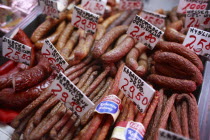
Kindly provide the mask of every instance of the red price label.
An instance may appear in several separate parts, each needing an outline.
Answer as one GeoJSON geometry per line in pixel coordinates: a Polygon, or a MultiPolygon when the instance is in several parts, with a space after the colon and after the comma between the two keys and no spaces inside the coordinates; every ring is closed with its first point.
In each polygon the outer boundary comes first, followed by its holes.
{"type": "Polygon", "coordinates": [[[119,9],[120,8],[122,10],[137,9],[141,9],[142,5],[143,4],[141,0],[135,0],[131,1],[127,0],[124,0],[120,1],[119,9]]]}
{"type": "Polygon", "coordinates": [[[159,14],[148,11],[144,11],[146,10],[142,11],[141,16],[143,18],[155,26],[159,28],[163,28],[165,25],[165,20],[166,16],[164,15],[159,14]]]}
{"type": "Polygon", "coordinates": [[[94,104],[77,88],[61,71],[51,85],[49,89],[54,96],[65,104],[65,106],[71,110],[76,116],[82,117],[88,110],[94,106],[94,104]]]}
{"type": "Polygon", "coordinates": [[[210,54],[210,33],[202,30],[191,27],[188,32],[183,44],[183,45],[191,50],[196,53],[196,54],[206,56],[204,55],[210,54]]]}
{"type": "Polygon", "coordinates": [[[121,76],[119,87],[119,89],[135,103],[140,111],[143,112],[145,111],[151,100],[152,99],[155,92],[155,90],[139,77],[131,70],[127,67],[125,66],[121,76]]]}
{"type": "Polygon", "coordinates": [[[31,53],[31,48],[25,45],[11,39],[4,36],[3,38],[2,45],[3,46],[2,49],[2,55],[7,58],[13,60],[17,62],[19,62],[23,63],[27,65],[30,65],[31,53]]]}
{"type": "Polygon", "coordinates": [[[50,64],[51,64],[59,71],[65,72],[63,71],[68,67],[68,63],[65,60],[59,53],[53,45],[49,40],[45,40],[45,42],[43,46],[41,51],[43,56],[47,58],[50,64]]]}
{"type": "Polygon", "coordinates": [[[177,11],[179,13],[184,13],[185,14],[187,9],[191,9],[194,10],[192,9],[197,10],[195,9],[200,10],[205,10],[208,4],[208,2],[204,1],[192,1],[194,2],[185,0],[180,0],[177,11]]]}
{"type": "Polygon", "coordinates": [[[105,11],[106,3],[107,5],[107,0],[82,0],[81,6],[86,10],[87,10],[91,12],[99,15],[103,15],[105,11]]]}
{"type": "Polygon", "coordinates": [[[95,33],[97,26],[97,24],[99,16],[95,14],[80,8],[75,6],[74,9],[73,13],[72,22],[71,20],[72,25],[78,28],[80,28],[86,31],[91,33],[95,33]]]}
{"type": "Polygon", "coordinates": [[[128,32],[127,30],[127,34],[141,42],[145,44],[148,48],[153,49],[163,34],[163,32],[159,29],[153,25],[151,24],[147,21],[137,15],[136,16],[133,21],[129,27],[128,32]]]}

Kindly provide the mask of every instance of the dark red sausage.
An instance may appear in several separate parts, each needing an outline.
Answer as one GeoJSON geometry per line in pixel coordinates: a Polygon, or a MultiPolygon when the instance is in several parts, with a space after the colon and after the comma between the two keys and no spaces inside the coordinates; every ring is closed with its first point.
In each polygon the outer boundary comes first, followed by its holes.
{"type": "Polygon", "coordinates": [[[14,61],[10,60],[4,63],[4,64],[0,66],[0,75],[6,74],[7,73],[11,70],[15,68],[15,67],[18,63],[14,61]]]}

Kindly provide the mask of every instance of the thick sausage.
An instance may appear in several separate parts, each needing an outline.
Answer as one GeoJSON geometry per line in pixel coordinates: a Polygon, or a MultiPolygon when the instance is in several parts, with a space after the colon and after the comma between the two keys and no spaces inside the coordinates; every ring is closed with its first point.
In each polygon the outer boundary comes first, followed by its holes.
{"type": "Polygon", "coordinates": [[[102,24],[103,25],[105,29],[115,20],[122,14],[120,13],[116,13],[118,14],[114,14],[105,20],[102,24]]]}
{"type": "Polygon", "coordinates": [[[157,49],[160,49],[164,51],[177,53],[178,54],[184,57],[190,61],[195,65],[197,66],[200,71],[203,71],[204,67],[201,60],[200,59],[196,54],[181,44],[173,42],[161,41],[159,41],[156,46],[157,49]]]}
{"type": "Polygon", "coordinates": [[[175,28],[170,27],[166,27],[165,33],[164,34],[164,38],[166,41],[170,41],[180,43],[182,44],[186,36],[186,35],[183,34],[174,29],[175,28]]]}
{"type": "Polygon", "coordinates": [[[147,79],[148,81],[158,86],[170,89],[176,91],[189,93],[195,91],[196,89],[196,83],[194,81],[190,80],[185,80],[173,78],[159,75],[155,74],[152,74],[147,77],[147,79]]]}
{"type": "Polygon", "coordinates": [[[111,30],[104,35],[99,41],[94,44],[92,53],[93,55],[93,57],[98,58],[103,54],[112,42],[116,41],[114,40],[116,39],[127,31],[128,27],[129,26],[120,26],[116,27],[111,30]]]}
{"type": "Polygon", "coordinates": [[[105,63],[113,63],[118,61],[128,53],[132,48],[132,46],[133,48],[135,44],[135,40],[132,38],[128,36],[128,37],[125,38],[123,42],[118,45],[117,47],[106,53],[101,56],[101,60],[105,63]]]}
{"type": "Polygon", "coordinates": [[[191,75],[191,80],[195,81],[197,85],[203,84],[202,83],[203,79],[202,74],[200,71],[195,65],[185,58],[177,54],[169,52],[158,52],[156,53],[155,53],[154,57],[154,61],[160,63],[166,63],[183,71],[185,71],[191,75]]]}

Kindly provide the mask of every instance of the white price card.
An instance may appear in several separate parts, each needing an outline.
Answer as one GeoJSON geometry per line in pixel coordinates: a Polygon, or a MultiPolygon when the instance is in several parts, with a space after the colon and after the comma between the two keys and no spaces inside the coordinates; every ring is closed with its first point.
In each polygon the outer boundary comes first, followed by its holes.
{"type": "Polygon", "coordinates": [[[120,81],[119,85],[119,89],[128,97],[136,104],[138,109],[143,113],[144,113],[151,101],[154,95],[155,91],[154,89],[143,80],[131,70],[126,66],[124,66],[120,81]]]}
{"type": "Polygon", "coordinates": [[[158,140],[191,140],[187,138],[180,135],[174,133],[170,131],[168,131],[164,129],[160,128],[159,131],[159,135],[158,140]]]}
{"type": "Polygon", "coordinates": [[[76,116],[81,117],[91,108],[95,105],[94,104],[90,99],[86,97],[87,96],[75,86],[62,72],[60,72],[49,88],[49,92],[50,90],[56,97],[58,99],[64,103],[66,107],[70,109],[76,116]]]}
{"type": "Polygon", "coordinates": [[[208,1],[206,0],[207,1],[199,0],[180,0],[179,3],[177,10],[178,13],[183,13],[185,14],[187,9],[193,9],[197,10],[195,9],[200,10],[205,10],[208,4],[208,1]]]}
{"type": "Polygon", "coordinates": [[[194,27],[201,29],[208,28],[210,28],[210,10],[187,10],[185,24],[185,28],[194,27]]]}
{"type": "Polygon", "coordinates": [[[141,17],[143,18],[152,24],[160,29],[164,27],[165,27],[165,22],[166,16],[164,15],[149,11],[143,10],[141,13],[141,17]]]}
{"type": "Polygon", "coordinates": [[[81,6],[86,10],[90,11],[91,12],[99,15],[103,15],[104,14],[107,2],[107,0],[82,0],[81,6]]]}
{"type": "Polygon", "coordinates": [[[54,65],[57,70],[60,71],[64,72],[64,70],[68,67],[68,63],[65,60],[60,54],[51,42],[48,39],[46,40],[45,41],[41,51],[42,55],[47,58],[50,64],[54,65]]]}
{"type": "Polygon", "coordinates": [[[128,29],[127,34],[136,39],[140,42],[141,42],[145,45],[150,49],[153,49],[164,33],[164,32],[153,25],[147,21],[145,20],[141,17],[137,15],[136,15],[128,29]]]}
{"type": "Polygon", "coordinates": [[[57,2],[53,0],[39,0],[39,5],[41,8],[44,14],[45,14],[54,18],[58,18],[59,16],[59,11],[57,6],[57,2]]]}
{"type": "Polygon", "coordinates": [[[119,7],[120,10],[124,10],[137,9],[141,9],[143,5],[143,4],[142,0],[120,0],[119,7]]]}
{"type": "Polygon", "coordinates": [[[97,24],[99,17],[100,16],[93,13],[83,9],[76,6],[74,6],[73,14],[71,24],[76,27],[79,28],[80,28],[86,31],[87,32],[93,33],[94,34],[96,32],[97,24]]]}
{"type": "Polygon", "coordinates": [[[16,41],[11,39],[4,36],[2,40],[2,55],[7,58],[13,60],[17,62],[19,62],[23,63],[27,65],[30,65],[31,53],[31,47],[25,45],[16,41]]]}
{"type": "Polygon", "coordinates": [[[188,48],[198,55],[204,56],[208,58],[209,58],[210,52],[210,32],[204,31],[196,28],[190,27],[183,43],[183,45],[187,48],[188,48]]]}

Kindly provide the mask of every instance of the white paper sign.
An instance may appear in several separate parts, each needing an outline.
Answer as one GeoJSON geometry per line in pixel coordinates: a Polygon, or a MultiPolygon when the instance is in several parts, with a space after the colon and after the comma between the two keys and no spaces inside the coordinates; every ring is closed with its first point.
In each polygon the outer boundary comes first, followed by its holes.
{"type": "Polygon", "coordinates": [[[208,28],[210,28],[210,10],[187,10],[185,24],[185,28],[194,27],[201,29],[208,28]]]}
{"type": "Polygon", "coordinates": [[[45,42],[42,48],[41,52],[44,57],[48,58],[49,63],[53,64],[59,72],[60,71],[64,72],[64,70],[68,67],[68,63],[65,60],[60,54],[50,41],[48,39],[46,40],[45,41],[45,42]]]}
{"type": "Polygon", "coordinates": [[[140,42],[141,42],[148,47],[148,48],[153,49],[164,33],[164,32],[153,25],[139,16],[137,14],[134,19],[128,29],[127,34],[136,39],[140,42]]]}
{"type": "Polygon", "coordinates": [[[143,18],[152,24],[160,29],[164,27],[165,27],[165,22],[166,16],[164,15],[149,11],[143,10],[141,13],[141,17],[143,18]]]}
{"type": "Polygon", "coordinates": [[[59,11],[57,6],[57,2],[53,0],[39,0],[39,5],[41,8],[44,14],[45,14],[54,18],[58,18],[59,16],[59,11]]]}
{"type": "Polygon", "coordinates": [[[196,28],[190,27],[186,37],[183,43],[183,45],[191,50],[198,55],[205,56],[205,57],[209,57],[210,53],[210,32],[204,31],[196,28]]]}
{"type": "Polygon", "coordinates": [[[31,53],[31,47],[25,45],[16,41],[11,39],[4,36],[2,40],[2,55],[7,58],[13,60],[17,62],[19,62],[23,63],[27,65],[30,65],[31,53]]]}
{"type": "Polygon", "coordinates": [[[99,16],[95,14],[83,9],[76,6],[74,6],[73,14],[71,24],[76,27],[79,28],[80,28],[86,31],[87,32],[94,33],[96,32],[97,24],[99,17],[99,16]]]}
{"type": "Polygon", "coordinates": [[[120,10],[124,10],[137,9],[142,9],[140,8],[144,5],[143,4],[142,0],[120,0],[119,7],[120,10]]]}
{"type": "Polygon", "coordinates": [[[187,138],[180,135],[174,133],[170,131],[165,130],[161,128],[159,130],[159,136],[158,140],[191,140],[187,138]]]}
{"type": "Polygon", "coordinates": [[[194,9],[201,10],[205,10],[208,4],[208,1],[196,0],[198,1],[192,0],[180,0],[179,3],[177,10],[178,13],[183,13],[185,14],[187,9],[194,9]]]}
{"type": "Polygon", "coordinates": [[[86,10],[90,11],[91,12],[99,15],[103,15],[104,14],[107,2],[107,0],[82,0],[81,6],[86,10]]]}
{"type": "Polygon", "coordinates": [[[49,89],[56,97],[56,98],[60,100],[64,103],[66,107],[70,109],[76,116],[81,117],[91,108],[95,105],[94,104],[89,98],[87,98],[85,94],[84,94],[61,72],[60,72],[56,78],[51,85],[49,89]]]}
{"type": "Polygon", "coordinates": [[[144,113],[153,97],[155,92],[156,91],[143,80],[131,70],[126,66],[124,66],[120,81],[119,85],[119,89],[128,97],[136,104],[138,109],[143,113],[144,113]]]}

